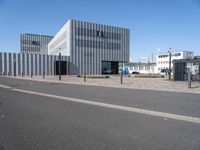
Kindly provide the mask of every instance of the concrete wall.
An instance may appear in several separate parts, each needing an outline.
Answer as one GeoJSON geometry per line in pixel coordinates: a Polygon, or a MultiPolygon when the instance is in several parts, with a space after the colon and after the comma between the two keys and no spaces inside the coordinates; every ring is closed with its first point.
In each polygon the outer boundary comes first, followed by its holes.
{"type": "MultiPolygon", "coordinates": [[[[33,54],[12,53],[11,53],[0,53],[0,75],[14,75],[14,70],[16,70],[16,75],[22,75],[22,73],[23,71],[23,75],[31,75],[31,71],[33,75],[42,75],[43,73],[46,75],[54,75],[54,61],[58,61],[59,60],[59,56],[51,55],[33,54]]],[[[68,56],[62,56],[61,59],[62,61],[66,61],[69,63],[70,61],[68,56]]]]}

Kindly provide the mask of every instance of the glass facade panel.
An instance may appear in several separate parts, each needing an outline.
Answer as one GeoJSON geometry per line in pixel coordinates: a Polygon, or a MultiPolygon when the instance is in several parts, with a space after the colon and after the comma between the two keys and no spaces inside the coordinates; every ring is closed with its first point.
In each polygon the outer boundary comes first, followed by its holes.
{"type": "Polygon", "coordinates": [[[123,69],[123,63],[121,62],[119,62],[118,70],[118,74],[119,72],[120,74],[123,69]]]}
{"type": "Polygon", "coordinates": [[[102,74],[118,74],[120,69],[121,69],[123,68],[118,65],[121,63],[117,62],[105,61],[102,61],[102,74]]]}
{"type": "Polygon", "coordinates": [[[102,62],[102,74],[111,74],[111,62],[102,62]]]}

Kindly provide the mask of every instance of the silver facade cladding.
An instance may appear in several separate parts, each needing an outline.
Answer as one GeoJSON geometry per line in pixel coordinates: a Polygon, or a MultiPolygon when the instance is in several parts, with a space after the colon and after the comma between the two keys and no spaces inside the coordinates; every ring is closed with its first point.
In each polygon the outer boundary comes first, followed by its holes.
{"type": "Polygon", "coordinates": [[[41,54],[48,54],[48,43],[50,42],[53,37],[53,36],[40,35],[34,34],[20,34],[20,47],[21,53],[29,53],[38,54],[36,53],[41,54]]]}
{"type": "Polygon", "coordinates": [[[88,22],[72,20],[69,20],[59,31],[54,37],[48,46],[49,50],[49,54],[57,55],[61,52],[63,56],[64,55],[70,56],[71,63],[70,70],[70,74],[84,74],[85,71],[88,74],[101,74],[102,66],[102,62],[105,61],[121,62],[125,62],[129,61],[129,55],[130,33],[129,29],[99,24],[88,22]],[[66,46],[62,46],[65,42],[66,40],[66,46]]]}
{"type": "Polygon", "coordinates": [[[54,37],[41,35],[29,34],[20,34],[20,42],[21,54],[11,53],[0,53],[0,75],[14,75],[14,71],[18,75],[22,75],[22,73],[25,75],[42,75],[43,73],[46,75],[53,75],[55,72],[55,61],[58,61],[58,54],[61,53],[62,55],[62,59],[67,62],[67,74],[76,75],[83,74],[85,73],[89,75],[102,74],[103,64],[109,64],[106,62],[111,62],[115,65],[121,63],[130,61],[129,60],[130,34],[130,29],[94,23],[74,20],[69,20],[58,33],[54,37]],[[48,53],[51,55],[42,55],[48,53]]]}
{"type": "MultiPolygon", "coordinates": [[[[55,66],[54,62],[59,60],[58,56],[52,55],[34,54],[13,53],[0,53],[0,75],[2,75],[13,76],[15,72],[17,76],[18,75],[27,75],[31,75],[31,73],[34,75],[43,75],[43,73],[46,75],[54,75],[55,71],[55,66]]],[[[68,66],[70,65],[70,58],[67,56],[62,56],[61,59],[62,61],[66,61],[68,66]]],[[[67,74],[69,74],[69,68],[67,68],[67,74]]]]}
{"type": "MultiPolygon", "coordinates": [[[[119,62],[128,62],[129,60],[130,35],[130,30],[125,28],[111,26],[93,23],[81,21],[73,20],[69,20],[67,23],[67,28],[63,31],[69,30],[69,39],[67,39],[69,46],[69,54],[71,62],[70,70],[70,74],[101,74],[102,68],[102,61],[119,62]]],[[[61,35],[56,37],[55,42],[50,42],[49,49],[52,45],[56,46],[56,41],[64,34],[58,33],[61,35]]],[[[51,54],[57,54],[62,51],[56,50],[51,54]]]]}

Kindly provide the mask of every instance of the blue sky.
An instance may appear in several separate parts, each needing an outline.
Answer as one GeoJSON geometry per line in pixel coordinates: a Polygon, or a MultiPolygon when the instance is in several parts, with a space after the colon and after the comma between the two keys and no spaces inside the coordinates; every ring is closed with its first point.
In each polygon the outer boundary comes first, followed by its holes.
{"type": "Polygon", "coordinates": [[[64,24],[69,19],[74,19],[87,21],[111,25],[129,28],[131,32],[130,59],[136,61],[140,60],[144,57],[149,57],[153,54],[155,56],[158,48],[162,51],[167,51],[171,47],[173,51],[180,50],[189,50],[194,51],[195,55],[200,55],[200,0],[98,0],[100,1],[94,0],[0,0],[0,52],[19,52],[19,33],[30,33],[50,35],[54,35],[64,24]]]}

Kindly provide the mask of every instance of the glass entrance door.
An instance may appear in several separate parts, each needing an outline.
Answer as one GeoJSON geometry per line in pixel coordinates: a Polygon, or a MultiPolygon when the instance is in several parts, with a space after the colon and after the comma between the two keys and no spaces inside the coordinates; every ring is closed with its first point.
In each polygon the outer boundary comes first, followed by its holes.
{"type": "Polygon", "coordinates": [[[112,61],[114,62],[108,61],[102,61],[102,74],[118,74],[119,72],[119,62],[116,62],[112,61]]]}

